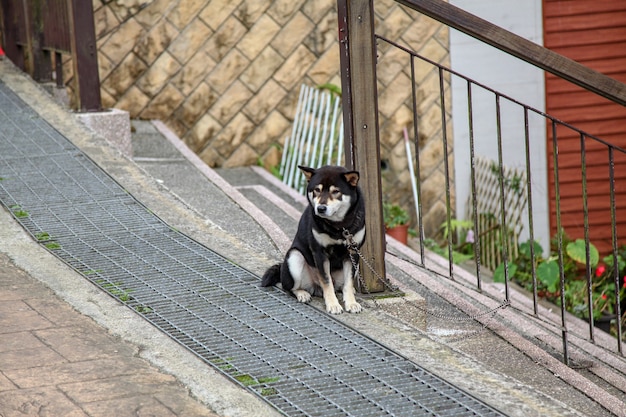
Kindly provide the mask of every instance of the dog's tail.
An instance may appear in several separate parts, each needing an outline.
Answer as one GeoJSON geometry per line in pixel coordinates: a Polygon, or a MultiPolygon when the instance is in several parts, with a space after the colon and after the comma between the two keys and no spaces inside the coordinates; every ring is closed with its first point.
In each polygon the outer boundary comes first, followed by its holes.
{"type": "Polygon", "coordinates": [[[268,269],[265,273],[262,278],[261,286],[266,287],[272,286],[276,284],[280,281],[281,267],[281,263],[274,265],[268,269]]]}

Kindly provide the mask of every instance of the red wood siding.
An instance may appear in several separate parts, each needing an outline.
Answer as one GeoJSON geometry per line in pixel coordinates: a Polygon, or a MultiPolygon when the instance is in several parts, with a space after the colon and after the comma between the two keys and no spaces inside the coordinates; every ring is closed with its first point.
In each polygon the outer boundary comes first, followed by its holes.
{"type": "MultiPolygon", "coordinates": [[[[620,81],[626,82],[626,1],[620,0],[544,0],[544,46],[620,81]]],[[[547,113],[608,142],[626,149],[626,108],[615,104],[551,75],[546,75],[546,105],[547,113]]],[[[579,133],[560,126],[557,130],[561,217],[562,227],[571,238],[582,238],[584,234],[584,223],[582,198],[581,143],[579,133]]],[[[612,239],[611,228],[609,160],[607,147],[588,139],[585,141],[586,155],[590,238],[603,255],[610,252],[612,239]]],[[[618,225],[618,244],[626,244],[626,155],[615,151],[615,175],[616,209],[618,225]]],[[[553,156],[552,127],[548,125],[548,161],[549,167],[551,234],[556,233],[556,212],[553,156]]]]}

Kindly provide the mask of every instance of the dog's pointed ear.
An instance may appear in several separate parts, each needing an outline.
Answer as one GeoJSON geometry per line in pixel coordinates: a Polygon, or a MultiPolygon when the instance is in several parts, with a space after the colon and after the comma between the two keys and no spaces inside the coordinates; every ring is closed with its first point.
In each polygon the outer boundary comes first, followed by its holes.
{"type": "Polygon", "coordinates": [[[359,172],[355,171],[351,171],[346,173],[345,172],[344,176],[346,180],[351,186],[356,187],[358,183],[360,177],[359,176],[359,172]]]}
{"type": "Polygon", "coordinates": [[[315,169],[299,165],[298,168],[301,170],[305,177],[307,181],[308,182],[309,182],[311,178],[315,173],[315,169]]]}

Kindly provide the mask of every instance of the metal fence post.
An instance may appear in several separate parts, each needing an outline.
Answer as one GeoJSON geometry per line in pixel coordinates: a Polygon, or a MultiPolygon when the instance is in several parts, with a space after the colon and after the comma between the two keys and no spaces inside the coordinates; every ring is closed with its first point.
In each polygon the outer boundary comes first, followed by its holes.
{"type": "Polygon", "coordinates": [[[385,250],[385,234],[382,213],[382,203],[377,95],[376,72],[376,50],[374,38],[374,12],[372,0],[338,0],[340,55],[342,83],[342,98],[344,117],[344,128],[346,148],[346,165],[359,171],[361,179],[359,183],[366,199],[366,211],[367,233],[363,254],[375,271],[362,264],[361,271],[366,288],[359,287],[360,292],[380,292],[385,290],[385,283],[378,279],[377,275],[386,281],[384,260],[385,250]]]}

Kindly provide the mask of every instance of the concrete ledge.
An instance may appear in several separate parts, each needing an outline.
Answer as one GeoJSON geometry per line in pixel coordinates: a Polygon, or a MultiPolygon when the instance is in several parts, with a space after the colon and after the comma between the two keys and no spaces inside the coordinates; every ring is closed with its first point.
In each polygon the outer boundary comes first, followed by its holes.
{"type": "Polygon", "coordinates": [[[131,129],[129,113],[115,108],[100,112],[95,112],[77,113],[77,117],[81,122],[95,133],[103,137],[116,148],[126,157],[131,158],[133,154],[132,150],[131,133],[131,129]]]}
{"type": "Polygon", "coordinates": [[[41,87],[50,94],[54,101],[55,101],[65,108],[69,108],[70,103],[66,88],[64,87],[59,87],[53,82],[49,82],[47,83],[42,83],[41,87]]]}
{"type": "Polygon", "coordinates": [[[375,294],[367,297],[360,296],[359,299],[367,308],[378,309],[391,317],[408,325],[426,332],[427,325],[426,312],[426,302],[424,298],[415,292],[407,289],[400,290],[402,294],[387,296],[375,294]]]}

